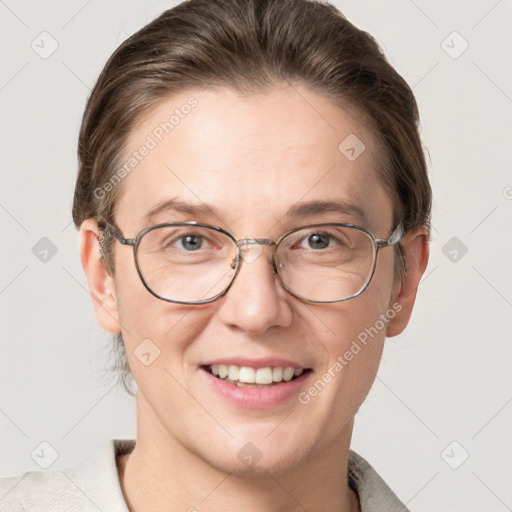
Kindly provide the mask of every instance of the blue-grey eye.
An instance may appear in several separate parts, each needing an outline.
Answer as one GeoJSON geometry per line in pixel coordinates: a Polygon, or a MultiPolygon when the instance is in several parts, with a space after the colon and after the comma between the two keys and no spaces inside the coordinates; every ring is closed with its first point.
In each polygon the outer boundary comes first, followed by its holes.
{"type": "Polygon", "coordinates": [[[306,238],[309,248],[316,249],[324,249],[328,247],[331,240],[331,235],[324,233],[312,233],[306,238]]]}
{"type": "Polygon", "coordinates": [[[203,244],[203,240],[201,236],[195,235],[186,235],[179,238],[182,246],[185,250],[195,251],[201,248],[203,244]]]}

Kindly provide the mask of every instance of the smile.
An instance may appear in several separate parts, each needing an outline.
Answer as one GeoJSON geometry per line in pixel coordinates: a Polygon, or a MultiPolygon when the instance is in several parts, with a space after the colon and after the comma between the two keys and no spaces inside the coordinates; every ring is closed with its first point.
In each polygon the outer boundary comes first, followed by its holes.
{"type": "Polygon", "coordinates": [[[304,373],[308,369],[276,366],[274,367],[269,366],[257,368],[246,366],[241,366],[230,364],[213,364],[205,367],[205,370],[217,378],[238,386],[265,387],[284,382],[288,382],[295,379],[304,373]]]}

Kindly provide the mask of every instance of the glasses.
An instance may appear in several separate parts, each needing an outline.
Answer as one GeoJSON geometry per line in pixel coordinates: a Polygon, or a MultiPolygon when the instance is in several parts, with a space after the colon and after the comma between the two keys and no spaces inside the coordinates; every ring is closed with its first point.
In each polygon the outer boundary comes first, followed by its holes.
{"type": "Polygon", "coordinates": [[[273,270],[286,290],[302,301],[314,303],[329,303],[345,301],[358,296],[366,289],[374,274],[378,251],[383,248],[397,244],[404,234],[401,226],[397,227],[387,239],[378,239],[369,230],[356,225],[340,223],[328,223],[309,225],[292,229],[274,241],[270,239],[248,238],[237,239],[222,228],[193,221],[164,223],[145,228],[134,238],[126,239],[115,226],[103,220],[103,222],[121,244],[133,247],[136,269],[146,289],[157,298],[173,303],[190,304],[210,303],[224,296],[232,285],[240,270],[242,262],[253,263],[263,251],[262,246],[272,246],[273,270]],[[249,246],[259,246],[250,255],[249,246]]]}

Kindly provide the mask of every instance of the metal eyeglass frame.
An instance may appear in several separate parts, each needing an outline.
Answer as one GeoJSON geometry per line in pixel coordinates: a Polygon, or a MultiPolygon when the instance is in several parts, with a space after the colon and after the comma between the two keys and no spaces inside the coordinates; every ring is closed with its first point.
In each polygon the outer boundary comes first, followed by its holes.
{"type": "Polygon", "coordinates": [[[362,294],[368,286],[374,274],[377,261],[378,251],[383,248],[397,244],[405,234],[401,223],[395,228],[387,239],[380,239],[367,229],[360,226],[348,223],[324,223],[301,226],[293,229],[280,236],[277,240],[247,237],[237,240],[232,234],[220,227],[193,221],[160,223],[143,229],[133,238],[125,238],[117,227],[102,218],[99,222],[109,228],[114,236],[121,244],[133,247],[135,265],[139,276],[146,289],[157,298],[169,302],[182,304],[197,305],[214,302],[226,294],[231,287],[239,272],[243,258],[241,251],[242,245],[262,245],[273,246],[272,261],[274,271],[285,290],[295,297],[304,302],[317,304],[342,302],[356,297],[362,294]],[[197,301],[184,301],[167,298],[159,295],[148,286],[143,276],[138,263],[137,252],[140,241],[145,234],[153,230],[169,226],[190,226],[205,227],[224,234],[231,239],[237,248],[237,255],[232,264],[235,272],[228,286],[220,293],[209,299],[197,301]],[[372,268],[367,280],[358,292],[348,297],[341,299],[325,301],[312,300],[301,296],[292,291],[282,280],[277,269],[275,258],[276,251],[281,242],[291,234],[303,229],[320,227],[331,226],[346,227],[362,231],[370,237],[373,243],[374,251],[372,268]],[[236,264],[236,269],[233,265],[236,264]]]}

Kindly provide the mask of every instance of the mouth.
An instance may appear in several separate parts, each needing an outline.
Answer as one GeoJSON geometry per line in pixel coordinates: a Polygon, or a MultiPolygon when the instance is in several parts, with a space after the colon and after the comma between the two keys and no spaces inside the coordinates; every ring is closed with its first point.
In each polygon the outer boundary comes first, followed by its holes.
{"type": "Polygon", "coordinates": [[[300,368],[277,366],[267,366],[258,368],[247,366],[241,366],[230,364],[213,364],[202,366],[204,370],[217,379],[238,387],[261,388],[266,388],[278,386],[281,384],[293,381],[312,370],[308,368],[300,368]]]}

